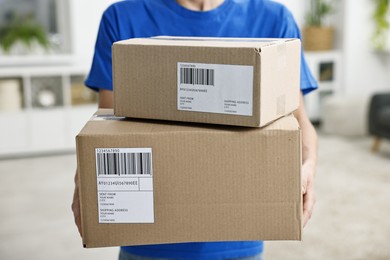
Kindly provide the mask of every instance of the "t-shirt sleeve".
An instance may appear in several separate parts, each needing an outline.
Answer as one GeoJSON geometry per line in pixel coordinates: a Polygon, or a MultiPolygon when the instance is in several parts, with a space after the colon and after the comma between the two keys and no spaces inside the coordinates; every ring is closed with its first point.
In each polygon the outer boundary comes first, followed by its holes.
{"type": "MultiPolygon", "coordinates": [[[[318,88],[318,84],[311,72],[307,64],[304,53],[302,48],[301,57],[300,83],[302,93],[304,95],[318,88]]],[[[283,20],[282,26],[280,31],[281,33],[280,38],[297,38],[301,39],[300,31],[297,25],[293,16],[287,8],[284,8],[282,16],[283,20]]]]}
{"type": "Polygon", "coordinates": [[[97,37],[96,41],[94,54],[91,68],[86,80],[85,81],[85,85],[90,88],[94,90],[102,89],[111,90],[113,89],[112,78],[112,57],[111,48],[113,43],[119,39],[115,16],[115,11],[112,5],[103,13],[100,23],[97,37]]]}

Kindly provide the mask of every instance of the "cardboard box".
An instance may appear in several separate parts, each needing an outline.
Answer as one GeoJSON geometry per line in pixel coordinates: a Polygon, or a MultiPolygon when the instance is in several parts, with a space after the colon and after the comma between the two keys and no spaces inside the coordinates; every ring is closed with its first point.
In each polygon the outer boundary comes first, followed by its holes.
{"type": "Polygon", "coordinates": [[[227,38],[200,38],[161,37],[157,38],[140,38],[121,41],[114,43],[113,50],[114,113],[118,116],[218,124],[259,127],[264,126],[275,120],[296,110],[299,104],[300,87],[300,57],[301,45],[299,39],[249,39],[227,38]]]}
{"type": "Polygon", "coordinates": [[[177,123],[169,124],[158,121],[148,121],[137,119],[123,119],[112,116],[112,110],[101,110],[98,116],[93,117],[85,126],[77,137],[77,153],[79,174],[83,241],[85,247],[95,247],[200,241],[269,240],[301,240],[301,193],[300,170],[301,164],[300,131],[296,119],[292,116],[283,117],[265,128],[255,128],[177,123]]]}

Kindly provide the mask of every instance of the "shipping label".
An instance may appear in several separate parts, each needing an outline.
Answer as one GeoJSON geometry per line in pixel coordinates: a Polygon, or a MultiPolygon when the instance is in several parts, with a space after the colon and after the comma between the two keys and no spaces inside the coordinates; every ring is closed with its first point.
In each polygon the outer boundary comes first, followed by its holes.
{"type": "Polygon", "coordinates": [[[208,64],[194,63],[187,63],[179,62],[177,65],[177,106],[178,110],[226,114],[231,114],[249,116],[253,116],[253,66],[239,65],[208,64]]]}
{"type": "Polygon", "coordinates": [[[153,185],[152,162],[152,148],[95,148],[96,160],[97,190],[99,217],[99,223],[154,223],[153,185]]]}

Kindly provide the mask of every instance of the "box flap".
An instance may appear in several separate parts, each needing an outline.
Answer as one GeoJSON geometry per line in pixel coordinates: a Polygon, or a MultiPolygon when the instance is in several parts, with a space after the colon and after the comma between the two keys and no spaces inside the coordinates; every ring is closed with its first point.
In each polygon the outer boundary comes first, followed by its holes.
{"type": "MultiPolygon", "coordinates": [[[[204,132],[217,131],[228,132],[232,131],[243,132],[257,131],[257,128],[245,128],[238,126],[224,126],[212,124],[189,123],[185,122],[177,122],[158,120],[135,119],[131,118],[119,117],[114,116],[112,109],[100,109],[91,117],[88,124],[83,128],[79,134],[79,136],[92,135],[105,135],[111,131],[117,135],[126,135],[130,133],[149,132],[156,132],[160,133],[169,132],[204,132]],[[124,122],[123,124],[117,124],[118,120],[124,122]],[[131,127],[130,128],[126,122],[131,123],[131,127]]],[[[270,131],[292,131],[299,128],[298,122],[292,114],[280,119],[262,128],[263,129],[262,133],[265,134],[270,131]]]]}
{"type": "Polygon", "coordinates": [[[203,37],[183,37],[163,36],[158,37],[148,38],[134,38],[120,41],[113,43],[116,45],[144,45],[167,46],[176,46],[199,47],[212,47],[243,48],[262,48],[267,46],[272,45],[283,43],[288,41],[299,40],[292,38],[239,38],[203,37]]]}

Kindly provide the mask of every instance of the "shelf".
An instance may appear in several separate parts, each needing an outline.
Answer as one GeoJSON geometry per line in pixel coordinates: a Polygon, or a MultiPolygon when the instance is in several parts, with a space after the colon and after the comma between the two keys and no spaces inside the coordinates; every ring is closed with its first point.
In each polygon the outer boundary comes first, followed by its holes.
{"type": "Polygon", "coordinates": [[[73,74],[77,74],[86,75],[88,72],[88,68],[84,66],[66,65],[58,65],[54,66],[54,65],[49,66],[48,64],[43,66],[28,66],[4,67],[0,67],[0,77],[4,78],[8,77],[20,77],[27,76],[25,77],[36,76],[48,76],[52,75],[73,74]]]}
{"type": "Polygon", "coordinates": [[[53,65],[57,66],[73,64],[72,63],[74,60],[74,56],[69,54],[48,54],[44,55],[0,55],[0,67],[15,67],[46,66],[53,65]]]}
{"type": "Polygon", "coordinates": [[[324,61],[338,59],[340,58],[341,52],[338,50],[330,50],[328,51],[304,51],[305,55],[305,57],[310,57],[310,59],[318,59],[322,61],[324,61]]]}
{"type": "Polygon", "coordinates": [[[341,93],[341,68],[342,53],[338,50],[330,50],[332,51],[305,52],[305,56],[309,67],[318,83],[319,86],[317,90],[311,93],[305,97],[305,103],[307,112],[311,121],[316,122],[321,121],[322,107],[323,100],[327,97],[331,95],[337,95],[341,93]]]}
{"type": "Polygon", "coordinates": [[[41,1],[19,1],[7,0],[2,2],[3,12],[0,16],[1,23],[7,22],[9,10],[14,10],[21,15],[28,13],[37,17],[47,30],[49,35],[50,47],[48,51],[41,48],[33,48],[27,49],[17,45],[7,55],[0,49],[0,158],[70,151],[75,151],[75,136],[97,109],[97,94],[83,86],[85,78],[90,68],[92,57],[84,54],[92,52],[99,20],[103,11],[102,5],[106,7],[107,3],[99,4],[91,14],[96,16],[96,19],[88,19],[89,23],[82,27],[73,21],[82,21],[84,15],[89,6],[82,1],[45,0],[41,1]],[[19,53],[32,53],[23,55],[19,53]]]}
{"type": "Polygon", "coordinates": [[[66,152],[75,151],[75,137],[87,121],[97,109],[97,105],[84,105],[76,108],[72,107],[60,108],[55,108],[48,110],[41,110],[35,109],[23,112],[4,113],[0,113],[0,120],[2,123],[0,130],[0,158],[6,158],[10,157],[31,155],[38,154],[50,154],[54,152],[66,152]]]}
{"type": "Polygon", "coordinates": [[[75,136],[97,109],[97,94],[84,86],[84,80],[86,76],[86,68],[64,65],[62,66],[24,66],[0,68],[0,119],[2,123],[0,130],[0,158],[12,156],[21,156],[46,153],[69,151],[75,151],[75,136]]]}

